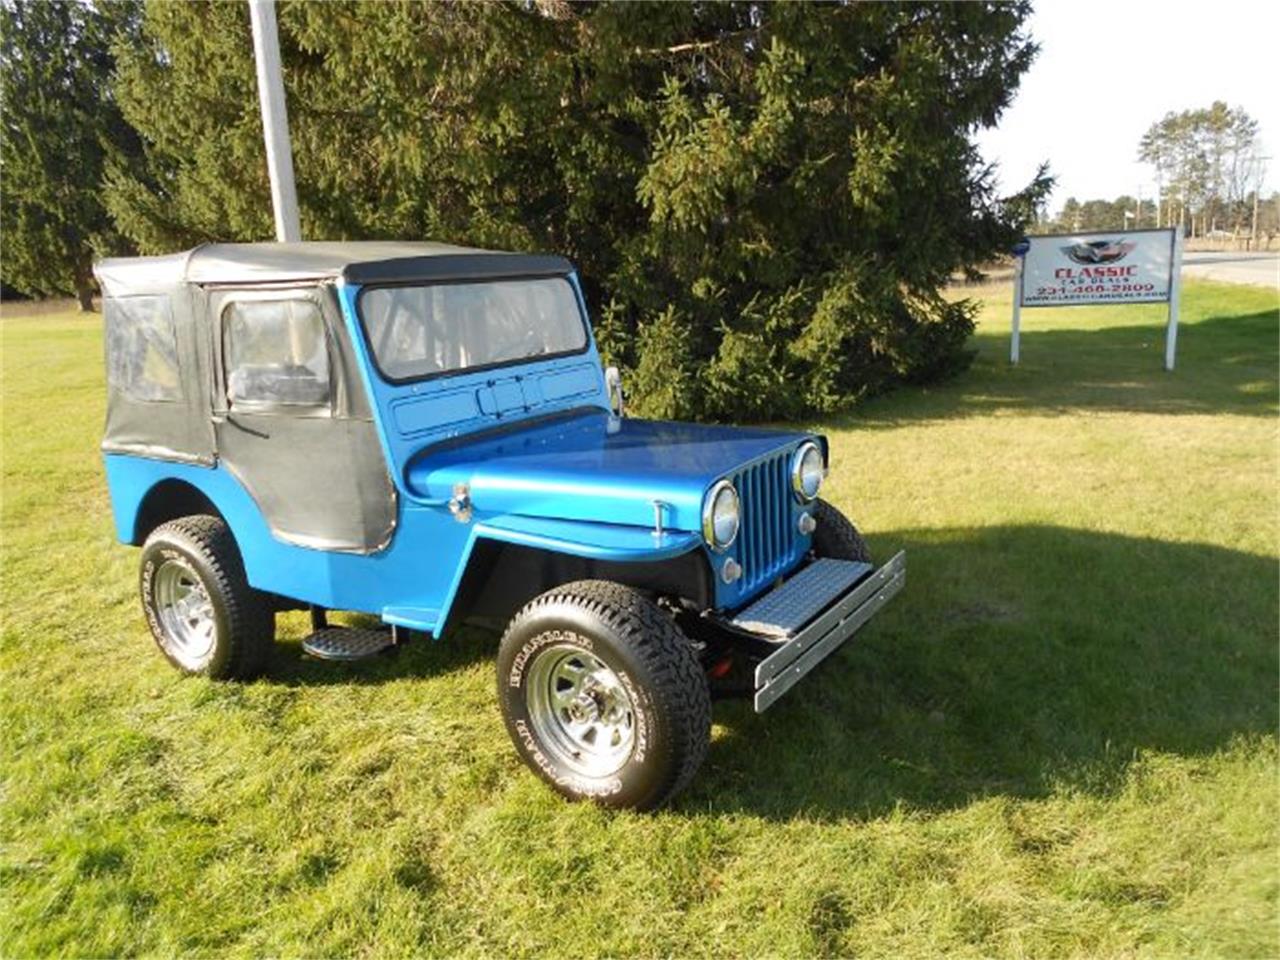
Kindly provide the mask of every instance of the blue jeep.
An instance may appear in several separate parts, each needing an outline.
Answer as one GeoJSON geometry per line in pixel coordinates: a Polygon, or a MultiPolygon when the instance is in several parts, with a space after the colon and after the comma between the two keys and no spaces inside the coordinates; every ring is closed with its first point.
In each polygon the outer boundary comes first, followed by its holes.
{"type": "Polygon", "coordinates": [[[855,526],[818,496],[827,467],[826,438],[809,434],[626,419],[617,371],[602,370],[574,269],[564,258],[402,242],[206,245],[174,256],[111,259],[96,267],[103,291],[109,398],[103,451],[118,538],[141,548],[140,598],[151,633],[178,670],[218,678],[249,678],[263,666],[278,609],[310,609],[314,628],[302,647],[317,658],[354,659],[391,649],[418,633],[439,637],[467,616],[505,625],[497,659],[499,703],[514,745],[531,768],[564,795],[621,807],[651,808],[687,785],[707,751],[713,695],[749,695],[761,712],[853,634],[904,584],[903,554],[876,569],[855,526]],[[332,610],[371,613],[381,629],[329,625],[332,610]]]}

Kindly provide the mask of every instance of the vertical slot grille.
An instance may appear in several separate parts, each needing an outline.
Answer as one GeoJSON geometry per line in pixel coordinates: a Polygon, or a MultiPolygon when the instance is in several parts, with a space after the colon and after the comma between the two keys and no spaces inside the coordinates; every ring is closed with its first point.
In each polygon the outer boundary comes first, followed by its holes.
{"type": "Polygon", "coordinates": [[[798,535],[792,523],[792,508],[789,484],[789,453],[782,453],[746,467],[732,478],[739,492],[742,504],[742,525],[739,537],[739,561],[743,567],[742,593],[747,594],[780,575],[795,559],[798,535]]]}

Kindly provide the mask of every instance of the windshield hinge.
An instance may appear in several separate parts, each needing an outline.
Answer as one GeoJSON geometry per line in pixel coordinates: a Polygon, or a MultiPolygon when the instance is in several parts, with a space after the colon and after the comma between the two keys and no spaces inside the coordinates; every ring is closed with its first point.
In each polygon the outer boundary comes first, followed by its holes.
{"type": "Polygon", "coordinates": [[[466,523],[470,521],[472,516],[472,505],[469,493],[469,486],[465,483],[458,483],[453,486],[453,494],[448,503],[448,510],[459,523],[466,523]]]}
{"type": "Polygon", "coordinates": [[[655,499],[652,502],[654,509],[654,525],[653,536],[657,539],[661,539],[665,532],[663,524],[664,518],[664,512],[669,505],[663,501],[655,499]]]}

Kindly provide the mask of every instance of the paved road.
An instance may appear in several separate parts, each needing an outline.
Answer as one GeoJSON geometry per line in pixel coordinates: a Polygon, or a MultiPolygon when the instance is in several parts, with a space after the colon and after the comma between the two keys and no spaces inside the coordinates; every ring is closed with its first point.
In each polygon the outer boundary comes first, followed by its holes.
{"type": "Polygon", "coordinates": [[[1280,287],[1280,253],[1272,252],[1183,252],[1183,275],[1229,282],[1280,287]]]}

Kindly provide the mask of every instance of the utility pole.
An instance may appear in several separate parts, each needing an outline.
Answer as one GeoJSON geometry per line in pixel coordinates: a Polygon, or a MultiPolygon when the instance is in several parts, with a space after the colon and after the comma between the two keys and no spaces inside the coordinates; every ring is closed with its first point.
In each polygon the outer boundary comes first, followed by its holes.
{"type": "Polygon", "coordinates": [[[277,241],[284,242],[300,241],[301,235],[296,190],[281,67],[275,5],[274,0],[249,0],[257,78],[277,241]]]}

